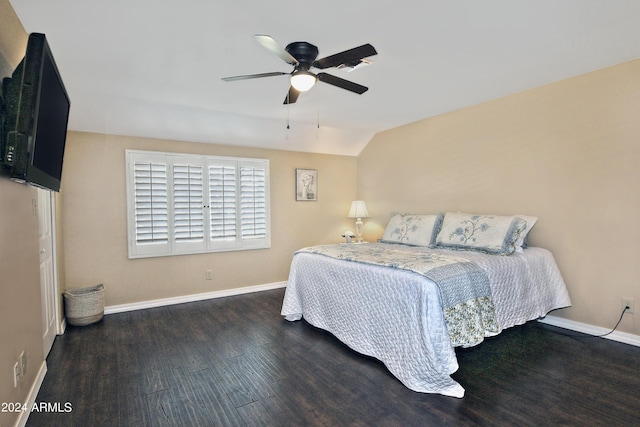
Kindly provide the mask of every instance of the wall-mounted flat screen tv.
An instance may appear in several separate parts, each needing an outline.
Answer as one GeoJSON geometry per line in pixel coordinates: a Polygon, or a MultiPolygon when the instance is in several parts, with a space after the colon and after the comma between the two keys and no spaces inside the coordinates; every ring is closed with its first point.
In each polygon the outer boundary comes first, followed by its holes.
{"type": "Polygon", "coordinates": [[[29,36],[25,57],[10,77],[3,80],[4,111],[4,131],[5,141],[1,159],[11,179],[59,192],[60,187],[70,105],[70,100],[44,34],[34,33],[29,36]]]}

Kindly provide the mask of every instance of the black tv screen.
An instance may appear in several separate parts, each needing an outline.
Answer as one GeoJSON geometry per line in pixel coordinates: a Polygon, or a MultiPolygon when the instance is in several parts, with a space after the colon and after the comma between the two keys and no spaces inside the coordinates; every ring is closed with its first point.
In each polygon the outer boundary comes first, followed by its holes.
{"type": "Polygon", "coordinates": [[[21,64],[16,68],[8,85],[7,94],[12,94],[6,103],[7,114],[15,116],[7,118],[8,132],[3,162],[11,169],[10,175],[12,179],[59,192],[60,187],[70,105],[70,101],[54,59],[44,34],[34,33],[29,36],[26,54],[21,64]]]}

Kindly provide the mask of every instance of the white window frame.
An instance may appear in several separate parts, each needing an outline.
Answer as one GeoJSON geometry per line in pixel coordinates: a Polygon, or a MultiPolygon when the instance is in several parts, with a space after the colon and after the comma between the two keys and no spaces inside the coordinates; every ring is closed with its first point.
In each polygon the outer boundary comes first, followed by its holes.
{"type": "Polygon", "coordinates": [[[128,255],[129,259],[216,252],[270,248],[270,205],[269,160],[261,159],[197,155],[175,153],[126,150],[127,225],[128,229],[128,255]],[[224,168],[226,187],[215,186],[214,176],[219,178],[220,174],[214,174],[212,168],[224,168]],[[228,227],[225,235],[215,239],[212,233],[218,233],[220,221],[212,223],[212,215],[223,220],[228,227]],[[149,167],[154,164],[153,178],[149,178],[149,167]]]}

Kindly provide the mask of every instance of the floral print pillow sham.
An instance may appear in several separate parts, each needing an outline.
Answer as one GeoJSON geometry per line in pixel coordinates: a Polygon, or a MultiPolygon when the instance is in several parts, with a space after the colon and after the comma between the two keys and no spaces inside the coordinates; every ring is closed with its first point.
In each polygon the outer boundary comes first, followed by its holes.
{"type": "Polygon", "coordinates": [[[509,216],[468,214],[447,212],[444,216],[442,226],[437,236],[436,243],[437,247],[461,250],[476,250],[491,254],[508,255],[516,251],[516,243],[526,227],[527,222],[521,218],[509,216]]]}
{"type": "Polygon", "coordinates": [[[398,243],[416,246],[435,247],[436,237],[443,218],[442,214],[430,215],[421,215],[395,214],[390,220],[386,227],[382,237],[381,242],[388,243],[398,243]]]}

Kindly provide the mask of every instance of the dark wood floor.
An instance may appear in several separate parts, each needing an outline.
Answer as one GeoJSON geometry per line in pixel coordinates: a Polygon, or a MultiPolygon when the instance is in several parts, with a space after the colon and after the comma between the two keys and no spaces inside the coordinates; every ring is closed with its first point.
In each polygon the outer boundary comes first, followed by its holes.
{"type": "Polygon", "coordinates": [[[36,401],[71,403],[71,413],[31,413],[28,426],[371,426],[507,425],[511,426],[592,425],[628,426],[640,424],[640,348],[601,339],[566,336],[567,331],[534,322],[510,329],[472,349],[458,351],[460,369],[453,377],[467,389],[463,399],[411,392],[392,376],[379,361],[354,353],[329,334],[302,322],[288,323],[279,314],[284,289],[106,316],[102,323],[80,328],[69,327],[64,335],[57,338],[47,361],[49,370],[36,401]]]}

